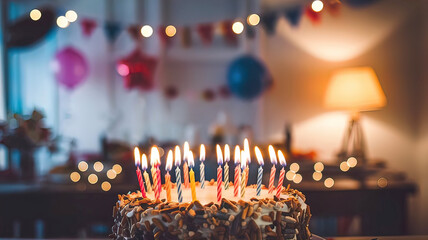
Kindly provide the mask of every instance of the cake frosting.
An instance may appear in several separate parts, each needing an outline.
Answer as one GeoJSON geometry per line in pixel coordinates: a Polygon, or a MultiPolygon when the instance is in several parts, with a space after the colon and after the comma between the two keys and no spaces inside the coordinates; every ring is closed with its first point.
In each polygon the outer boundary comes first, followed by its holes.
{"type": "Polygon", "coordinates": [[[171,197],[172,201],[167,202],[161,193],[160,199],[155,200],[153,192],[147,194],[147,198],[142,198],[141,192],[136,192],[120,195],[116,204],[113,208],[113,214],[114,222],[111,237],[115,239],[261,239],[294,239],[303,240],[310,239],[311,234],[308,228],[309,221],[311,216],[310,208],[305,202],[305,197],[300,191],[284,188],[279,198],[269,193],[264,186],[260,197],[256,197],[256,185],[248,186],[244,198],[233,197],[233,185],[227,191],[223,190],[222,201],[217,203],[217,188],[215,182],[206,182],[204,189],[197,189],[197,201],[191,202],[191,191],[183,190],[183,203],[177,203],[177,191],[172,188],[171,197]]]}

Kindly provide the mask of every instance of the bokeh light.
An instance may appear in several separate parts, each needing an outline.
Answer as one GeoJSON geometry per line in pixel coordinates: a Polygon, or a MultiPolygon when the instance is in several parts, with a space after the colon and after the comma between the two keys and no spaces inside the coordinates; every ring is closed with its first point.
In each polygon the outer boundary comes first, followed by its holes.
{"type": "Polygon", "coordinates": [[[111,184],[109,182],[105,181],[101,184],[101,187],[104,192],[105,191],[109,191],[111,188],[111,184]]]}
{"type": "Polygon", "coordinates": [[[296,173],[297,172],[298,172],[300,168],[299,164],[295,163],[292,163],[290,166],[290,170],[296,173]]]}
{"type": "Polygon", "coordinates": [[[115,171],[113,169],[109,169],[107,172],[107,177],[110,179],[115,179],[117,175],[115,171]]]}
{"type": "Polygon", "coordinates": [[[377,182],[378,187],[383,188],[387,187],[388,183],[387,179],[383,177],[380,177],[377,182]]]}
{"type": "Polygon", "coordinates": [[[260,20],[260,19],[259,15],[255,14],[250,14],[252,15],[249,15],[247,19],[247,23],[252,26],[255,26],[259,24],[260,20]]]}
{"type": "Polygon", "coordinates": [[[165,32],[168,37],[172,37],[175,36],[176,32],[176,28],[172,25],[170,25],[165,28],[165,32]]]}
{"type": "Polygon", "coordinates": [[[322,178],[323,174],[320,172],[314,172],[312,176],[315,181],[320,181],[322,178]]]}
{"type": "Polygon", "coordinates": [[[348,166],[352,168],[356,166],[358,162],[356,158],[354,157],[350,157],[349,159],[348,157],[347,164],[348,166]]]}
{"type": "Polygon", "coordinates": [[[144,25],[141,29],[141,32],[142,36],[147,38],[151,36],[153,33],[153,29],[152,27],[148,25],[144,25]]]}
{"type": "Polygon", "coordinates": [[[81,177],[79,173],[77,172],[72,172],[70,175],[70,177],[71,181],[76,182],[78,182],[79,181],[81,177]]]}
{"type": "Polygon", "coordinates": [[[93,174],[90,174],[88,177],[88,181],[90,184],[94,184],[98,182],[98,179],[97,175],[93,174]]]}
{"type": "Polygon", "coordinates": [[[322,162],[318,162],[314,164],[314,170],[317,172],[322,172],[324,169],[324,164],[322,162]]]}
{"type": "Polygon", "coordinates": [[[37,9],[33,9],[30,13],[30,18],[34,21],[36,21],[40,19],[42,15],[41,11],[37,9]]]}
{"type": "Polygon", "coordinates": [[[314,12],[318,12],[322,11],[324,6],[323,2],[319,0],[316,0],[312,2],[311,7],[314,12]]]}
{"type": "Polygon", "coordinates": [[[347,172],[350,168],[347,163],[348,162],[341,162],[340,165],[340,170],[344,172],[347,172]]]}
{"type": "Polygon", "coordinates": [[[59,16],[57,19],[56,24],[57,22],[58,27],[63,28],[67,28],[69,26],[69,22],[67,18],[64,16],[59,16]]]}
{"type": "Polygon", "coordinates": [[[286,175],[286,179],[290,181],[292,181],[294,178],[296,174],[295,173],[291,171],[287,171],[286,175]]]}
{"type": "Polygon", "coordinates": [[[88,170],[88,164],[84,161],[82,161],[78,163],[78,169],[82,172],[84,172],[88,170]]]}
{"type": "Polygon", "coordinates": [[[70,23],[71,21],[71,23],[76,21],[78,17],[77,13],[75,12],[76,11],[70,10],[66,12],[65,16],[70,23]]]}
{"type": "Polygon", "coordinates": [[[129,76],[129,67],[125,64],[118,64],[117,66],[117,70],[118,74],[122,76],[123,77],[127,76],[128,74],[129,76]]]}
{"type": "Polygon", "coordinates": [[[325,179],[324,183],[325,187],[330,188],[334,186],[334,180],[332,178],[329,178],[325,179]]]}
{"type": "Polygon", "coordinates": [[[100,162],[98,161],[94,163],[93,167],[96,172],[100,172],[104,169],[104,165],[100,162]]]}
{"type": "Polygon", "coordinates": [[[122,168],[121,165],[117,164],[114,164],[112,168],[115,172],[116,174],[120,174],[122,172],[122,168]]]}
{"type": "Polygon", "coordinates": [[[233,23],[232,28],[232,29],[235,34],[241,34],[243,32],[244,28],[244,26],[242,22],[237,21],[233,23]]]}
{"type": "Polygon", "coordinates": [[[302,175],[300,174],[295,174],[295,176],[293,180],[294,183],[299,184],[302,180],[302,175]]]}

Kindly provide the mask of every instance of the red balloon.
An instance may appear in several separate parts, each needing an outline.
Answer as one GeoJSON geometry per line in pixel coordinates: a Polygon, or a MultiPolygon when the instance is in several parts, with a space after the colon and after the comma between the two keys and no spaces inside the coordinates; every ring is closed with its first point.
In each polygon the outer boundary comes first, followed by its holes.
{"type": "Polygon", "coordinates": [[[123,77],[124,81],[125,88],[129,89],[138,88],[142,90],[151,90],[154,86],[154,73],[156,68],[157,62],[156,58],[148,56],[143,53],[138,49],[136,49],[128,56],[122,59],[117,62],[117,72],[123,77]]]}

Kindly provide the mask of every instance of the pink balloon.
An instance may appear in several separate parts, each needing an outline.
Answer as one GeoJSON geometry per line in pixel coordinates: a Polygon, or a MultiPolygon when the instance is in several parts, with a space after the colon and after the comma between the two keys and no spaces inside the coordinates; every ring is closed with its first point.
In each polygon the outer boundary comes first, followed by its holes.
{"type": "Polygon", "coordinates": [[[87,62],[84,57],[80,52],[75,49],[71,47],[66,47],[58,52],[55,56],[55,77],[60,84],[64,85],[67,89],[71,90],[84,81],[88,75],[89,69],[87,62]]]}

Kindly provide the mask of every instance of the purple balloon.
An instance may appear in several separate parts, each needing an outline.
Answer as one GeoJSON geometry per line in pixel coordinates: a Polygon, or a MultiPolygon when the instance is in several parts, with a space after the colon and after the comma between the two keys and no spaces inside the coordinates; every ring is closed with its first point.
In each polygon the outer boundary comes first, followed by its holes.
{"type": "Polygon", "coordinates": [[[75,49],[71,47],[66,47],[58,52],[55,56],[55,77],[59,83],[64,85],[67,88],[71,90],[81,83],[85,80],[88,74],[89,70],[87,63],[84,57],[80,52],[75,49]]]}

